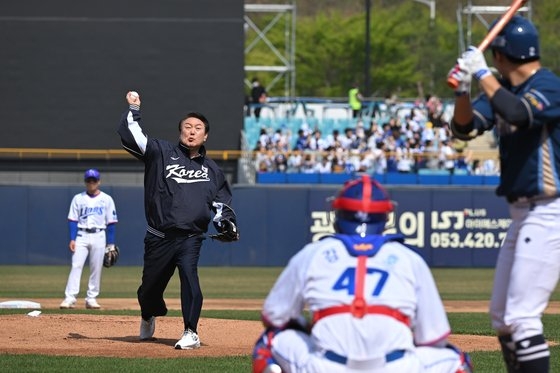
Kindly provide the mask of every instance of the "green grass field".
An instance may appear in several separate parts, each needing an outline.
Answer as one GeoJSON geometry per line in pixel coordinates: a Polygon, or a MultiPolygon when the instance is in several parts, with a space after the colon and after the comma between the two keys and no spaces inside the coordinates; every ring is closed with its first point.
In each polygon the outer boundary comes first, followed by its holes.
{"type": "MultiPolygon", "coordinates": [[[[251,360],[249,355],[241,357],[159,359],[146,358],[142,359],[89,358],[68,356],[64,357],[33,355],[9,355],[0,351],[0,372],[7,372],[160,372],[184,371],[195,372],[250,372],[251,360]]],[[[234,267],[201,267],[199,272],[205,299],[218,298],[263,299],[282,269],[277,267],[264,268],[234,267]]],[[[69,268],[58,266],[0,266],[0,297],[11,299],[53,298],[62,300],[69,268]]],[[[490,296],[493,270],[489,269],[435,269],[433,273],[443,300],[488,300],[490,296]]],[[[101,298],[135,298],[141,275],[141,267],[115,267],[103,271],[101,298]]],[[[487,313],[449,313],[449,318],[454,334],[493,335],[487,313]]],[[[477,372],[505,372],[500,352],[472,352],[471,356],[477,372]]],[[[259,320],[259,311],[223,311],[203,309],[202,317],[250,320],[259,320]]],[[[546,337],[553,342],[560,343],[560,315],[546,314],[543,319],[546,337]]],[[[551,371],[560,372],[560,346],[553,346],[551,350],[551,371]]],[[[179,280],[175,275],[167,289],[166,298],[179,298],[179,280]]],[[[104,310],[93,312],[110,315],[137,315],[137,311],[112,311],[104,310]]],[[[2,315],[29,312],[25,310],[2,309],[0,313],[0,323],[2,315]]],[[[82,290],[86,287],[87,269],[82,276],[82,290]]],[[[557,288],[551,299],[560,300],[560,292],[557,288]]],[[[170,311],[169,316],[180,316],[179,311],[170,311]]],[[[76,309],[70,312],[87,313],[92,311],[76,309]]],[[[58,313],[59,310],[44,310],[45,313],[58,313]]]]}

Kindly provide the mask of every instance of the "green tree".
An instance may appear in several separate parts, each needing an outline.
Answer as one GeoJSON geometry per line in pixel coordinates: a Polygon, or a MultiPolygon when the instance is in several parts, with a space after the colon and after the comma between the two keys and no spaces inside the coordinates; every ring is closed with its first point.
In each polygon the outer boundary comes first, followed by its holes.
{"type": "MultiPolygon", "coordinates": [[[[382,97],[393,93],[406,99],[428,94],[435,94],[442,97],[450,97],[452,93],[446,83],[447,74],[459,55],[459,32],[455,14],[456,4],[451,5],[446,2],[438,2],[438,10],[435,22],[430,23],[428,7],[409,0],[373,2],[370,27],[371,53],[369,70],[372,96],[382,97]]],[[[305,0],[298,0],[298,9],[302,9],[296,21],[296,94],[300,96],[331,97],[345,97],[351,84],[357,81],[364,90],[365,50],[365,15],[363,11],[363,1],[305,0]]],[[[560,40],[555,37],[557,21],[560,17],[560,9],[553,0],[533,1],[533,20],[539,29],[541,41],[541,52],[543,65],[558,73],[560,69],[560,56],[556,51],[560,49],[560,40]]],[[[278,58],[263,44],[257,46],[246,61],[247,65],[270,65],[279,64],[278,58]]],[[[285,42],[284,30],[280,27],[268,30],[267,37],[277,46],[285,42]]],[[[487,31],[480,22],[473,22],[471,41],[475,45],[483,38],[487,31]]],[[[276,77],[271,73],[258,73],[264,82],[269,82],[276,77]]],[[[269,94],[274,95],[283,95],[283,87],[278,83],[269,94]]],[[[488,5],[504,4],[498,1],[488,0],[488,5]]],[[[263,20],[271,20],[272,15],[263,15],[263,20]]],[[[488,53],[488,64],[492,62],[488,53]]],[[[251,41],[249,33],[247,43],[251,41]]]]}

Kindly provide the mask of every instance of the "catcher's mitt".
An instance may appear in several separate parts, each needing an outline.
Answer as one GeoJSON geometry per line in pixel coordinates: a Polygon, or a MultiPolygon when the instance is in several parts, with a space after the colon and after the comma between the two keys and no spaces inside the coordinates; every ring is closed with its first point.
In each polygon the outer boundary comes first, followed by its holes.
{"type": "Polygon", "coordinates": [[[229,220],[225,219],[220,222],[220,233],[211,235],[209,237],[217,240],[223,242],[233,242],[239,240],[239,234],[237,228],[233,222],[229,220]]]}
{"type": "Polygon", "coordinates": [[[120,251],[118,246],[114,245],[107,245],[105,249],[105,253],[103,261],[103,266],[108,268],[111,267],[116,264],[119,257],[120,251]]]}

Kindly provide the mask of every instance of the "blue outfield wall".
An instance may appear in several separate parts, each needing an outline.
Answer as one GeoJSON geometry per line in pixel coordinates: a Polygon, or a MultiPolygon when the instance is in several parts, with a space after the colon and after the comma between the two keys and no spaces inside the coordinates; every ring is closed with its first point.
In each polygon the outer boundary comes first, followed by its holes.
{"type": "MultiPolygon", "coordinates": [[[[406,236],[406,242],[417,247],[431,267],[494,267],[499,246],[510,223],[507,205],[503,198],[496,197],[492,186],[416,186],[388,185],[388,189],[392,198],[398,202],[397,210],[390,218],[388,233],[400,232],[406,236]]],[[[237,212],[241,238],[239,242],[226,244],[210,240],[205,241],[200,260],[201,266],[284,266],[292,255],[308,243],[333,232],[331,222],[332,214],[327,200],[339,190],[339,185],[282,184],[255,185],[237,185],[233,187],[234,199],[233,206],[237,212]]],[[[2,240],[0,247],[0,264],[69,265],[71,255],[68,249],[67,215],[72,196],[83,189],[76,187],[50,186],[0,186],[0,202],[3,207],[0,217],[0,233],[2,240]]],[[[143,207],[143,187],[103,186],[103,190],[112,195],[116,203],[119,220],[117,227],[117,242],[122,250],[118,265],[142,265],[145,222],[143,207]]]]}

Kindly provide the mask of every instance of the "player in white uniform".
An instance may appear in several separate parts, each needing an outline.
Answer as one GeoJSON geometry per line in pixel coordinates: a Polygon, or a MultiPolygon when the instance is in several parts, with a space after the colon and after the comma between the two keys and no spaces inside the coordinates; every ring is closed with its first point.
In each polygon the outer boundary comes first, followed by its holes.
{"type": "Polygon", "coordinates": [[[403,235],[383,235],[388,215],[394,208],[384,189],[375,181],[364,175],[359,179],[346,183],[333,202],[335,217],[334,227],[337,234],[307,245],[292,258],[272,288],[264,303],[262,317],[266,330],[257,342],[253,354],[253,372],[408,372],[441,372],[452,373],[472,371],[469,356],[448,343],[450,328],[442,302],[429,268],[423,259],[411,248],[403,244],[403,235]],[[312,323],[308,327],[302,314],[305,308],[312,314],[312,323]]]}
{"type": "Polygon", "coordinates": [[[76,298],[79,293],[81,276],[85,262],[89,255],[90,274],[85,302],[86,309],[100,309],[96,299],[99,294],[105,247],[115,244],[115,226],[118,221],[114,202],[112,197],[100,190],[100,172],[95,169],[90,169],[85,172],[84,176],[86,191],[77,194],[73,197],[70,207],[68,217],[70,236],[69,248],[72,253],[72,265],[65,291],[65,299],[60,305],[61,309],[75,308],[76,298]]]}

